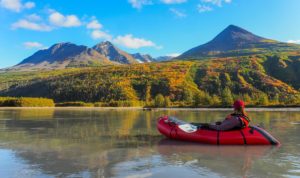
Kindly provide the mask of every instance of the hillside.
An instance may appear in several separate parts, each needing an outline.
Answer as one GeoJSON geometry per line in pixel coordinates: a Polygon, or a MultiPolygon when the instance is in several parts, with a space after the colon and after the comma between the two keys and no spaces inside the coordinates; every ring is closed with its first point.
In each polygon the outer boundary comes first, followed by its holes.
{"type": "Polygon", "coordinates": [[[300,104],[299,86],[300,76],[299,70],[300,60],[300,55],[259,55],[243,57],[220,58],[196,61],[180,61],[157,63],[138,64],[118,66],[106,66],[93,68],[75,69],[67,69],[54,71],[36,72],[8,73],[0,74],[1,83],[0,86],[0,96],[18,96],[41,97],[53,98],[56,102],[71,101],[100,102],[108,102],[112,100],[140,100],[144,101],[148,100],[152,100],[159,94],[169,97],[173,103],[183,103],[183,105],[189,105],[196,98],[200,98],[200,105],[219,105],[217,104],[229,105],[233,98],[241,97],[251,104],[259,104],[263,105],[267,102],[280,104],[300,104]]]}
{"type": "Polygon", "coordinates": [[[193,48],[185,52],[176,59],[199,59],[215,57],[224,57],[245,56],[258,54],[275,53],[289,52],[296,51],[300,51],[300,45],[280,42],[258,36],[246,30],[236,26],[230,25],[219,34],[213,39],[207,43],[193,48]]]}

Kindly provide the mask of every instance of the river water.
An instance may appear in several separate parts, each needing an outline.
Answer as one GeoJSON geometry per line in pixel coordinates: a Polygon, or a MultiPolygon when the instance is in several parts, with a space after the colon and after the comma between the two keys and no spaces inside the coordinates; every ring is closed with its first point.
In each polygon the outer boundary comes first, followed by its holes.
{"type": "Polygon", "coordinates": [[[157,118],[162,115],[171,115],[192,122],[211,122],[223,119],[230,111],[179,110],[162,110],[144,111],[140,109],[100,109],[90,108],[76,109],[72,108],[66,109],[7,109],[0,109],[0,177],[108,177],[126,177],[131,178],[160,177],[164,178],[171,177],[279,177],[300,177],[300,111],[253,111],[249,112],[253,124],[262,126],[283,144],[279,147],[269,146],[214,146],[174,141],[166,139],[157,132],[156,127],[157,118]]]}

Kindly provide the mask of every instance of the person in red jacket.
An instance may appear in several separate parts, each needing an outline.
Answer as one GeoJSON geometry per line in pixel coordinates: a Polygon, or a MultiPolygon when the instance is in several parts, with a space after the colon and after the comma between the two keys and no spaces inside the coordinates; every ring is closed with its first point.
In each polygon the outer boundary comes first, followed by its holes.
{"type": "Polygon", "coordinates": [[[245,111],[245,103],[241,100],[236,100],[233,105],[234,111],[233,113],[228,115],[225,119],[224,121],[215,123],[216,124],[209,124],[208,127],[209,129],[223,131],[235,129],[240,129],[246,127],[250,126],[249,125],[250,120],[246,112],[245,111]]]}

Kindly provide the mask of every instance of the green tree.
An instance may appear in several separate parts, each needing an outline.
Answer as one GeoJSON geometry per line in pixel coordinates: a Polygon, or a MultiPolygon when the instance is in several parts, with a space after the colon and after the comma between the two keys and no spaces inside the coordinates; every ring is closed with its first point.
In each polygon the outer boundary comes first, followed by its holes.
{"type": "Polygon", "coordinates": [[[196,107],[201,106],[205,106],[212,105],[212,98],[208,93],[203,91],[201,91],[197,92],[194,96],[194,100],[193,105],[196,107]]]}
{"type": "Polygon", "coordinates": [[[148,107],[151,103],[151,85],[147,82],[146,86],[145,97],[145,102],[148,107]]]}
{"type": "Polygon", "coordinates": [[[287,95],[284,99],[284,103],[288,105],[295,105],[300,103],[300,96],[299,95],[295,95],[294,93],[294,95],[290,94],[291,95],[287,95]]]}
{"type": "Polygon", "coordinates": [[[272,104],[276,105],[280,104],[279,98],[279,94],[275,94],[274,98],[273,96],[271,103],[272,101],[272,104]]]}
{"type": "Polygon", "coordinates": [[[187,104],[191,104],[193,101],[193,94],[191,90],[184,88],[183,91],[183,101],[187,103],[187,104]]]}
{"type": "Polygon", "coordinates": [[[247,104],[253,104],[252,101],[251,96],[250,98],[249,94],[243,94],[242,97],[243,101],[247,104]]]}
{"type": "Polygon", "coordinates": [[[194,104],[192,104],[196,107],[200,106],[202,104],[203,94],[201,92],[197,92],[194,96],[194,104]]]}
{"type": "Polygon", "coordinates": [[[213,105],[212,97],[208,94],[210,93],[204,92],[203,97],[203,102],[202,103],[207,106],[213,105]]]}
{"type": "Polygon", "coordinates": [[[298,95],[295,95],[295,103],[293,103],[299,105],[300,103],[300,94],[296,94],[298,95]]]}
{"type": "Polygon", "coordinates": [[[171,102],[170,97],[166,96],[164,99],[164,107],[170,107],[171,106],[171,102]]]}
{"type": "Polygon", "coordinates": [[[265,106],[269,105],[269,100],[267,95],[265,94],[261,94],[258,99],[258,105],[265,106]]]}
{"type": "Polygon", "coordinates": [[[212,105],[217,106],[221,104],[221,100],[217,95],[213,95],[211,99],[212,103],[212,105]]]}
{"type": "Polygon", "coordinates": [[[165,100],[163,95],[161,94],[157,94],[154,100],[154,106],[157,107],[164,107],[165,105],[165,100]]]}
{"type": "Polygon", "coordinates": [[[226,88],[222,91],[222,104],[225,106],[231,106],[233,102],[233,97],[231,91],[228,87],[224,87],[226,88]]]}

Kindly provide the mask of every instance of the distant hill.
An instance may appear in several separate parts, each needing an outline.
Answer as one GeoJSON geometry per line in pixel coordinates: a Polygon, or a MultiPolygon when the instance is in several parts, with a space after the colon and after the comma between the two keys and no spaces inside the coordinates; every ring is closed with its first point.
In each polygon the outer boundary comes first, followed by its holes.
{"type": "Polygon", "coordinates": [[[158,56],[160,57],[156,57],[155,60],[159,62],[162,61],[168,61],[173,59],[175,57],[169,56],[158,56]]]}
{"type": "Polygon", "coordinates": [[[179,59],[198,59],[210,57],[229,57],[250,55],[257,54],[268,53],[281,52],[300,51],[300,45],[285,43],[272,40],[258,36],[246,30],[234,25],[230,25],[219,34],[212,40],[205,44],[196,47],[189,50],[185,52],[181,55],[176,58],[179,59]]]}
{"type": "Polygon", "coordinates": [[[138,63],[138,62],[133,56],[126,52],[121,50],[112,44],[112,43],[108,41],[97,44],[92,48],[98,52],[103,55],[111,61],[112,61],[123,64],[129,64],[138,63]]]}
{"type": "Polygon", "coordinates": [[[147,62],[145,63],[154,62],[157,61],[153,58],[152,57],[152,56],[148,54],[144,54],[136,53],[131,55],[136,59],[136,61],[137,59],[139,63],[144,63],[147,62]]]}
{"type": "Polygon", "coordinates": [[[13,68],[58,68],[86,66],[96,65],[103,64],[109,64],[113,63],[103,55],[94,50],[82,45],[79,46],[75,44],[69,43],[59,43],[52,46],[48,49],[40,50],[29,57],[25,59],[20,63],[13,68]]]}
{"type": "Polygon", "coordinates": [[[275,54],[295,52],[300,52],[300,45],[280,42],[261,37],[237,26],[230,25],[225,29],[212,40],[207,43],[188,50],[181,55],[175,58],[170,56],[163,56],[154,58],[147,54],[136,53],[134,54],[130,54],[118,48],[108,41],[102,42],[90,48],[86,46],[69,43],[59,43],[52,46],[48,49],[40,50],[35,53],[31,56],[25,59],[17,65],[2,71],[16,70],[47,69],[61,69],[73,67],[86,67],[107,65],[116,64],[129,64],[142,63],[157,62],[173,60],[202,59],[209,58],[246,56],[262,54],[275,54]]]}
{"type": "Polygon", "coordinates": [[[61,69],[73,67],[86,67],[106,65],[117,64],[129,64],[149,62],[153,62],[155,60],[149,55],[145,55],[138,53],[132,55],[118,48],[108,41],[100,43],[91,48],[82,45],[78,45],[71,43],[59,43],[54,45],[47,49],[40,50],[35,53],[31,56],[25,59],[17,65],[5,70],[16,70],[49,69],[61,69]]]}

